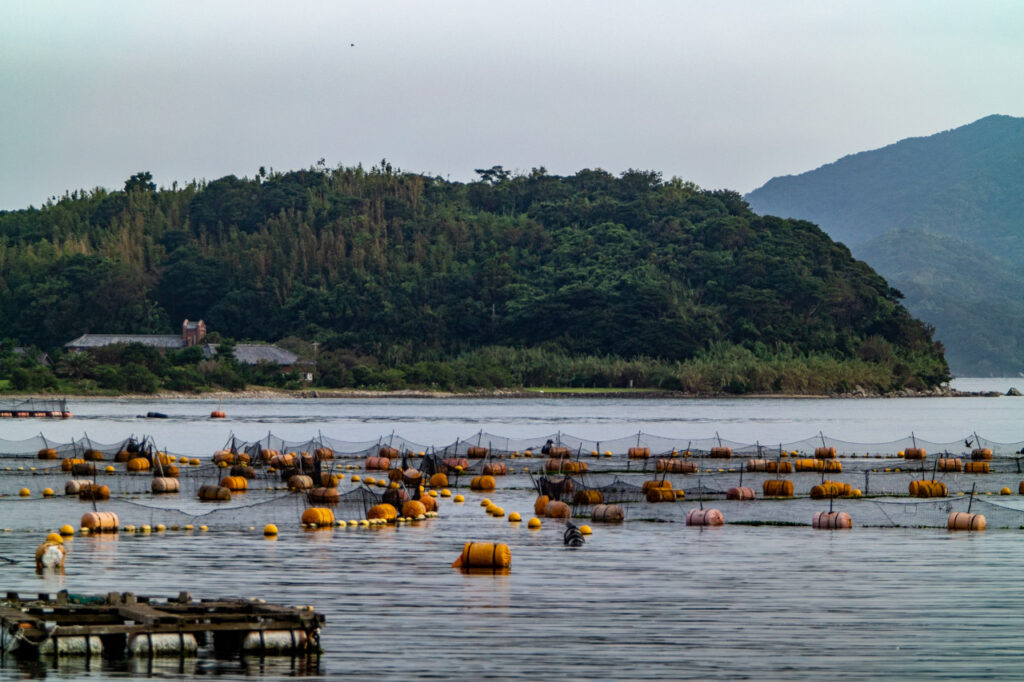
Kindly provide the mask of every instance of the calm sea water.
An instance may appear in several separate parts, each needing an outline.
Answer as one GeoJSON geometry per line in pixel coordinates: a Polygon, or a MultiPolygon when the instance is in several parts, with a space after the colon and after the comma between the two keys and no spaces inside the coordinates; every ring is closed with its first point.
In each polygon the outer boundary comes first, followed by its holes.
{"type": "MultiPolygon", "coordinates": [[[[681,523],[694,502],[637,507],[622,526],[597,525],[583,548],[569,551],[561,543],[562,527],[548,520],[538,532],[485,514],[472,492],[461,505],[443,499],[437,520],[380,529],[343,528],[312,532],[299,529],[300,502],[278,490],[253,489],[233,511],[210,514],[208,531],[74,538],[64,574],[35,574],[31,554],[47,530],[76,521],[88,506],[68,498],[41,499],[37,491],[65,480],[57,473],[17,469],[0,471],[0,493],[30,486],[32,498],[0,497],[0,555],[19,562],[0,565],[4,591],[102,593],[117,590],[164,597],[186,590],[198,597],[257,597],[288,604],[311,604],[328,617],[319,664],[285,659],[111,663],[77,661],[32,665],[3,660],[0,680],[48,677],[75,679],[217,676],[224,678],[487,679],[812,679],[1021,677],[1024,582],[1017,579],[1024,536],[1013,519],[983,533],[951,533],[935,527],[874,528],[878,505],[869,499],[846,503],[857,526],[850,532],[819,532],[808,527],[731,525],[701,531],[681,523]],[[507,542],[513,551],[512,571],[506,575],[465,575],[449,567],[466,540],[507,542]],[[283,531],[274,541],[259,532],[268,519],[283,531]]],[[[0,423],[0,438],[13,441],[42,433],[55,442],[88,435],[99,442],[115,442],[131,435],[151,435],[170,451],[206,457],[233,433],[247,440],[273,434],[298,441],[318,434],[358,442],[394,433],[419,442],[441,445],[483,431],[516,438],[560,432],[590,439],[611,439],[641,432],[686,439],[715,435],[741,442],[789,442],[818,434],[869,444],[916,436],[945,443],[974,433],[1001,442],[1024,441],[1024,397],[878,400],[486,400],[452,399],[233,401],[222,404],[228,420],[209,421],[211,402],[72,401],[73,419],[61,422],[30,420],[0,423]],[[135,418],[149,410],[168,413],[167,421],[135,418]]],[[[179,509],[202,514],[191,499],[153,501],[142,479],[113,485],[121,523],[180,523],[179,509]]],[[[758,508],[805,523],[822,504],[799,499],[793,502],[717,503],[729,520],[758,517],[758,508]]],[[[534,497],[522,472],[503,481],[490,499],[529,518],[534,497]]],[[[986,491],[1021,480],[1015,472],[978,480],[986,491]]]]}

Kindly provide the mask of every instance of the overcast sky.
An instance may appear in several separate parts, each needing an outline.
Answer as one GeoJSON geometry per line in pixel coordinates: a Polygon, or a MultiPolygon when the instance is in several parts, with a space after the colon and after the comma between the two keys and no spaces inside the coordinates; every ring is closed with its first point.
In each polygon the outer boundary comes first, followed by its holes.
{"type": "Polygon", "coordinates": [[[806,171],[848,154],[964,125],[992,113],[1024,116],[1024,2],[860,1],[845,2],[680,1],[361,2],[31,2],[0,2],[0,209],[20,208],[78,188],[119,188],[133,172],[151,170],[158,185],[233,174],[252,176],[261,165],[281,170],[310,167],[323,157],[329,166],[375,163],[384,158],[401,169],[467,180],[476,168],[498,165],[523,172],[540,165],[560,175],[595,166],[617,174],[629,168],[652,169],[709,187],[750,191],[774,176],[806,171]]]}

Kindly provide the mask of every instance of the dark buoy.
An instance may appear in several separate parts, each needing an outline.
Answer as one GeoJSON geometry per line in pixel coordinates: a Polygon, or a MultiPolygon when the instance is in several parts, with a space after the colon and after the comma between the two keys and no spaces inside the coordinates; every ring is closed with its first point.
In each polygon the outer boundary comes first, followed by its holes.
{"type": "Polygon", "coordinates": [[[585,542],[585,538],[579,528],[567,520],[566,525],[567,527],[563,537],[564,544],[569,547],[577,547],[582,546],[585,542]]]}

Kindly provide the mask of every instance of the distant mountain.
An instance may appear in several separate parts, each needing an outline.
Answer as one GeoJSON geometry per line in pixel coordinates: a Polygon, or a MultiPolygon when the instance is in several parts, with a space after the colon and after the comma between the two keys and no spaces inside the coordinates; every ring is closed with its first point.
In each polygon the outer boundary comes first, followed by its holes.
{"type": "Polygon", "coordinates": [[[1024,179],[1024,118],[994,115],[956,129],[925,137],[907,139],[880,149],[851,155],[804,174],[774,178],[745,197],[756,213],[806,219],[816,223],[833,238],[846,244],[857,257],[866,261],[906,295],[905,304],[914,315],[936,327],[936,337],[945,344],[951,369],[957,376],[1018,374],[1024,370],[1024,266],[1024,179]]]}

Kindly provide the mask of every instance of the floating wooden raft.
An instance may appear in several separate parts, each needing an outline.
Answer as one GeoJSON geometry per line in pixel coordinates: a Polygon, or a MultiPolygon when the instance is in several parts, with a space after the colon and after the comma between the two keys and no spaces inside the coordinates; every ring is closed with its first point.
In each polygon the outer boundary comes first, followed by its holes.
{"type": "Polygon", "coordinates": [[[23,657],[95,655],[117,658],[128,656],[193,656],[212,639],[213,649],[217,656],[238,654],[269,655],[320,654],[319,631],[326,619],[308,607],[289,607],[242,599],[194,601],[188,592],[183,592],[175,599],[159,600],[127,593],[110,593],[104,596],[80,596],[61,591],[52,600],[48,594],[39,594],[36,599],[24,599],[9,591],[0,605],[0,634],[3,650],[23,657]]]}

